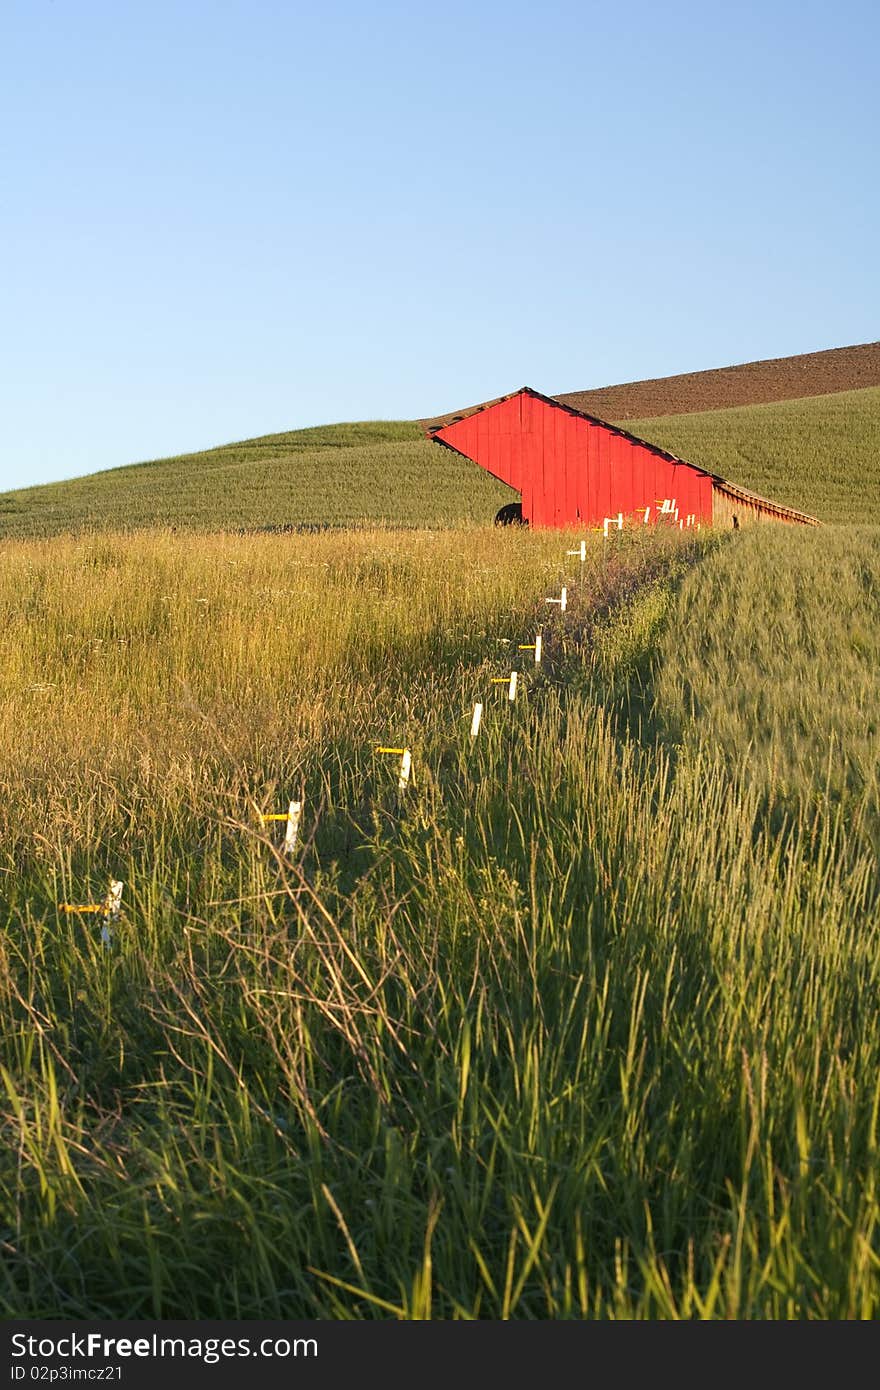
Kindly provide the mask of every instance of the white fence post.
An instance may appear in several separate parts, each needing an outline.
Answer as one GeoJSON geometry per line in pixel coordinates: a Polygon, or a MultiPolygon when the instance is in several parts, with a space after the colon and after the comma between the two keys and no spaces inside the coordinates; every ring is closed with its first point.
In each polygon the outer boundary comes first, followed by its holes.
{"type": "Polygon", "coordinates": [[[108,892],[103,903],[97,904],[72,904],[64,902],[58,905],[61,911],[76,914],[100,914],[102,921],[100,938],[103,945],[108,946],[112,944],[112,933],[109,925],[118,921],[122,908],[123,882],[111,879],[108,892]]]}
{"type": "Polygon", "coordinates": [[[411,750],[405,749],[402,754],[398,782],[398,790],[404,790],[408,786],[411,772],[412,760],[411,750]]]}
{"type": "Polygon", "coordinates": [[[509,676],[504,677],[492,678],[491,683],[501,685],[506,684],[508,687],[508,699],[514,702],[516,695],[518,674],[515,670],[510,672],[509,676]]]}
{"type": "Polygon", "coordinates": [[[298,837],[303,804],[302,800],[289,802],[286,831],[283,845],[284,851],[288,854],[292,854],[296,847],[298,837]]]}
{"type": "Polygon", "coordinates": [[[386,755],[399,755],[401,759],[398,778],[398,790],[404,790],[408,785],[411,777],[412,761],[411,749],[406,748],[382,746],[374,746],[374,750],[377,754],[386,755]]]}
{"type": "Polygon", "coordinates": [[[535,644],[520,644],[518,650],[523,651],[530,650],[535,652],[534,661],[537,666],[541,663],[542,647],[542,637],[539,632],[536,636],[535,644]]]}

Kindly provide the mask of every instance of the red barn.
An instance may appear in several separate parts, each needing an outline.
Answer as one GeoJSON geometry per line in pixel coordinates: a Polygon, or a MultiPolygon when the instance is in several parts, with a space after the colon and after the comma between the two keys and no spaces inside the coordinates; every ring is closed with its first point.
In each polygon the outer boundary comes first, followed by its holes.
{"type": "Polygon", "coordinates": [[[816,519],[764,499],[599,419],[525,387],[514,393],[427,425],[428,437],[469,459],[521,494],[522,519],[535,527],[601,526],[606,518],[623,517],[625,523],[652,523],[672,516],[688,524],[735,524],[756,520],[776,520],[816,525],[816,519]]]}

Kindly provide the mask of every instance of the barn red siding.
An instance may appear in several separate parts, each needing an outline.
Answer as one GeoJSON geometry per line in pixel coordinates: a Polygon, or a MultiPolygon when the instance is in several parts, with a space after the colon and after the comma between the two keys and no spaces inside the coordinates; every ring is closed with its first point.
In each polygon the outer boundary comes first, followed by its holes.
{"type": "Polygon", "coordinates": [[[647,508],[650,522],[657,523],[664,500],[676,511],[678,520],[731,525],[734,518],[818,525],[817,519],[761,497],[694,466],[613,426],[525,387],[517,393],[480,406],[448,424],[429,428],[429,436],[471,460],[521,494],[523,517],[535,527],[595,526],[622,513],[625,523],[643,524],[647,508]]]}
{"type": "Polygon", "coordinates": [[[693,514],[696,521],[712,522],[712,477],[689,465],[664,458],[658,451],[610,427],[569,411],[525,390],[433,432],[433,437],[466,456],[521,494],[524,518],[534,527],[596,526],[621,512],[626,522],[642,522],[647,506],[653,523],[663,499],[673,500],[681,519],[693,514]]]}

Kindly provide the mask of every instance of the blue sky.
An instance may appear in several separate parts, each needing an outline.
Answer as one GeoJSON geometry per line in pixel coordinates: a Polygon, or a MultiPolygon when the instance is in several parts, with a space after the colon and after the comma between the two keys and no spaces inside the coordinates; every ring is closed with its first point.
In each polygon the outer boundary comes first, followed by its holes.
{"type": "Polygon", "coordinates": [[[433,414],[526,385],[553,393],[880,338],[877,50],[880,10],[872,3],[574,3],[286,4],[257,0],[0,0],[0,488],[10,488],[311,423],[433,414]]]}

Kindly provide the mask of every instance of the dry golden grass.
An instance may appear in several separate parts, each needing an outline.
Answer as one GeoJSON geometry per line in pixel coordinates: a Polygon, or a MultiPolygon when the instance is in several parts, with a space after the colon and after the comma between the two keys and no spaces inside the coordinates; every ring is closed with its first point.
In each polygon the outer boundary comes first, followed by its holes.
{"type": "Polygon", "coordinates": [[[187,537],[163,533],[10,543],[0,555],[0,825],[9,868],[11,847],[50,854],[98,845],[120,835],[136,841],[166,806],[217,804],[225,796],[265,796],[274,785],[290,785],[351,742],[418,737],[417,704],[435,698],[425,686],[444,679],[443,662],[479,662],[507,619],[516,622],[563,570],[559,537],[518,535],[490,528],[457,535],[423,532],[357,532],[308,536],[187,537]]]}

